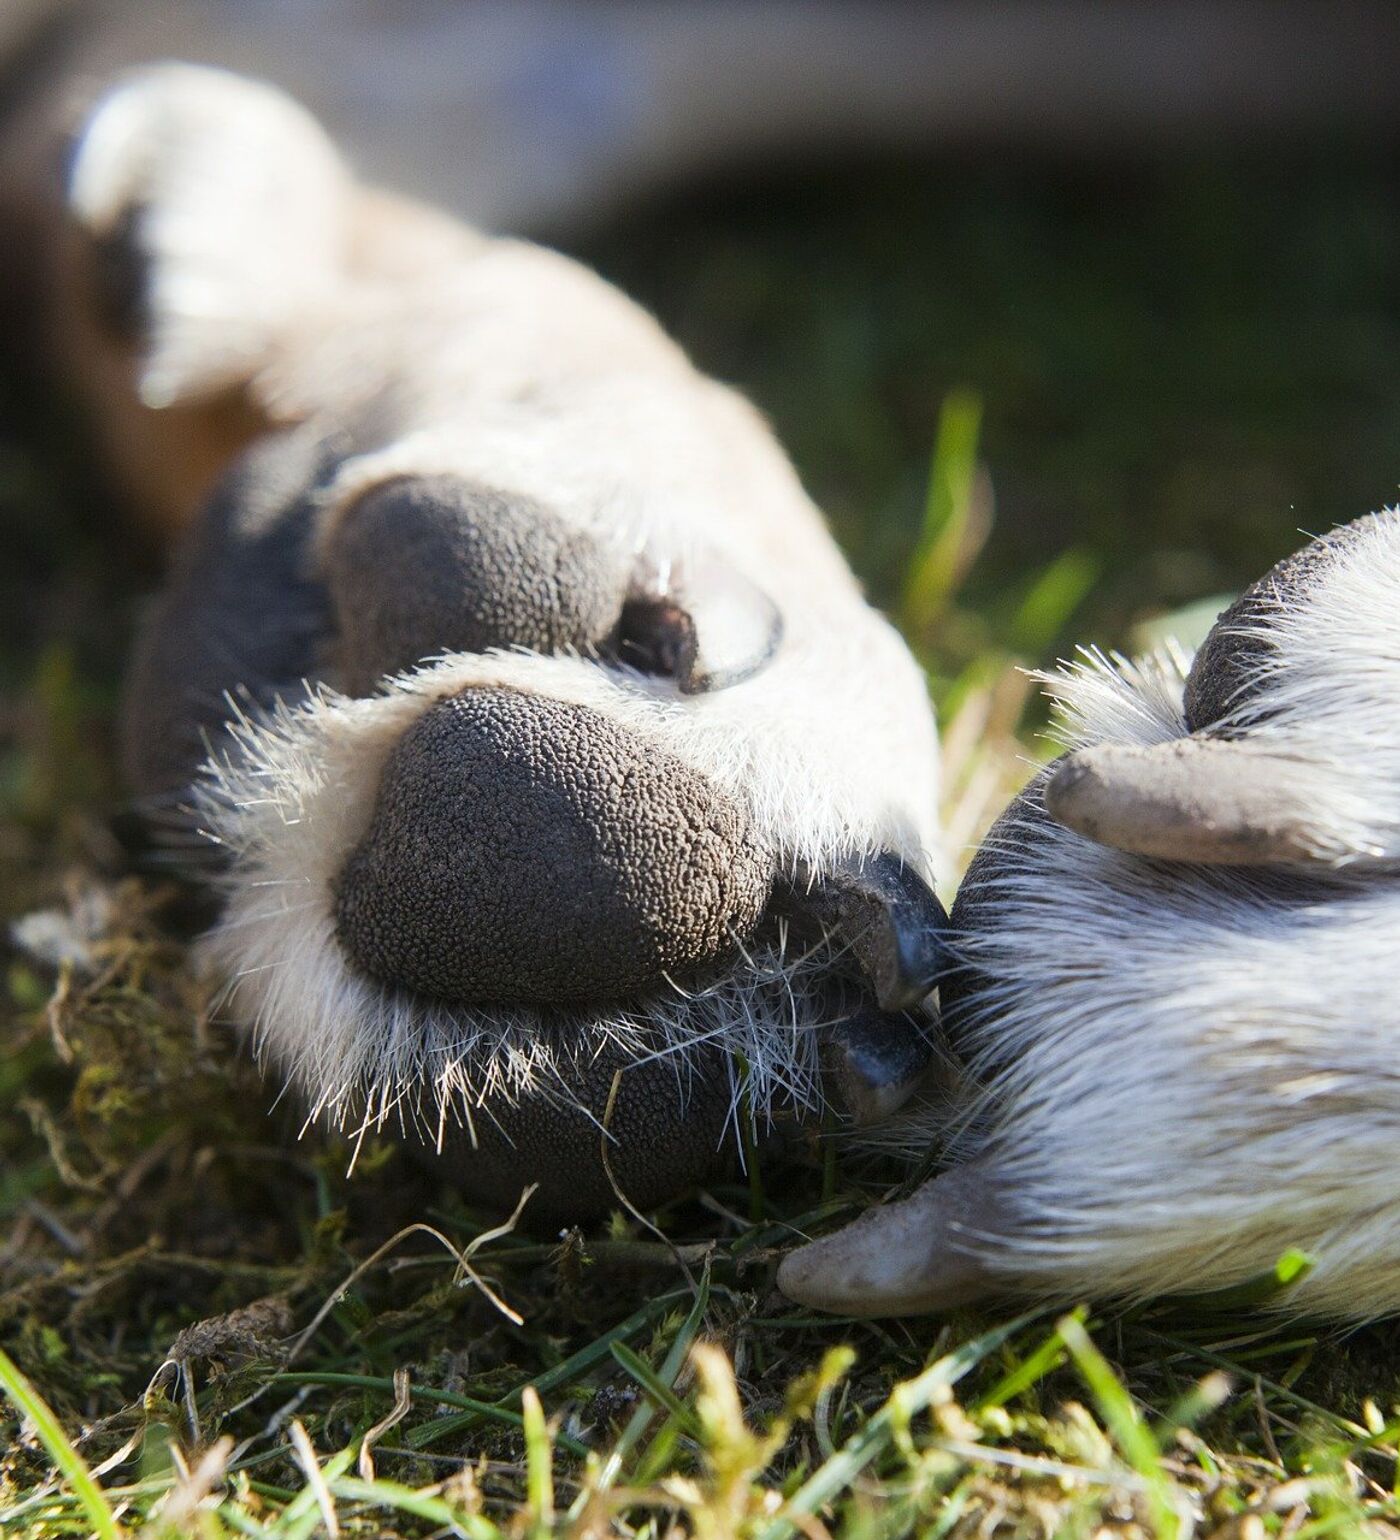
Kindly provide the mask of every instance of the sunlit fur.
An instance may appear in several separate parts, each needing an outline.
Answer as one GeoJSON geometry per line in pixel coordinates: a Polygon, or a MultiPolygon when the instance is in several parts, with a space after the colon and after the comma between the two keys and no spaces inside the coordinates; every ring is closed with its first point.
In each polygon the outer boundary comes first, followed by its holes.
{"type": "Polygon", "coordinates": [[[1391,509],[1351,527],[1340,557],[1323,568],[1305,603],[1287,605],[1259,631],[1265,647],[1253,674],[1256,685],[1216,727],[1248,745],[1293,762],[1297,801],[1308,809],[1308,839],[1318,860],[1333,864],[1400,861],[1400,510],[1391,509]]]}
{"type": "MultiPolygon", "coordinates": [[[[874,827],[857,846],[858,813],[812,785],[780,751],[755,763],[744,693],[760,682],[689,702],[661,683],[573,658],[504,653],[451,656],[393,681],[373,698],[352,699],[324,688],[259,720],[235,721],[227,748],[212,759],[195,796],[199,825],[229,859],[224,913],[204,943],[204,956],[229,985],[234,1013],[255,1027],[259,1048],[309,1100],[313,1111],[352,1129],[411,1118],[431,1131],[449,1121],[469,1122],[503,1099],[569,1100],[574,1077],[558,1033],[540,1033],[531,1009],[448,1007],[380,986],[350,965],[336,939],[332,881],[368,824],[384,761],[409,724],[445,695],[474,684],[507,685],[591,706],[708,774],[743,803],[774,852],[818,862],[873,845],[886,831],[874,827]]],[[[726,973],[697,990],[673,988],[607,1011],[568,1014],[579,1027],[577,1054],[597,1053],[608,1039],[633,1042],[638,1060],[664,1051],[684,1083],[698,1046],[715,1043],[730,1049],[731,1110],[737,1114],[741,1090],[761,1126],[775,1107],[820,1111],[817,1030],[834,1022],[830,945],[801,948],[783,943],[745,951],[726,973]],[[735,1054],[749,1067],[741,1087],[735,1054]],[[642,1038],[659,1033],[665,1048],[642,1038]]],[[[796,741],[818,725],[790,710],[783,716],[796,741]]]]}
{"type": "MultiPolygon", "coordinates": [[[[1006,1217],[974,1240],[991,1273],[1017,1289],[1062,1296],[1134,1295],[1224,1287],[1268,1271],[1289,1248],[1302,1248],[1316,1265],[1277,1305],[1357,1319],[1400,1310],[1400,1230],[1396,1204],[1400,1149],[1400,995],[1394,979],[1400,935],[1400,868],[1393,864],[1400,791],[1400,515],[1388,514],[1354,543],[1303,605],[1279,620],[1260,690],[1235,715],[1270,752],[1290,754],[1315,807],[1315,844],[1327,862],[1305,870],[1205,868],[1153,862],[1106,848],[1050,822],[1037,840],[1005,839],[988,881],[995,919],[959,941],[962,957],[990,980],[960,1046],[968,1079],[950,1155],[979,1161],[1006,1217]]],[[[1184,734],[1181,701],[1186,660],[1168,653],[1137,664],[1092,655],[1046,680],[1062,711],[1066,744],[1161,742],[1184,734]]],[[[920,1159],[948,1134],[938,1119],[908,1119],[885,1134],[920,1159]]]]}
{"type": "Polygon", "coordinates": [[[69,175],[68,208],[82,227],[100,236],[114,230],[134,207],[140,210],[142,246],[150,256],[147,304],[149,328],[138,391],[147,406],[160,407],[241,383],[257,371],[284,337],[323,304],[338,262],[350,197],[349,177],[333,147],[301,106],[272,88],[218,71],[168,65],[137,71],[108,91],[86,123],[69,175]]]}
{"type": "MultiPolygon", "coordinates": [[[[868,606],[768,427],[741,397],[700,375],[647,314],[579,264],[524,242],[495,240],[357,185],[315,123],[276,92],[222,73],[169,64],[139,71],[100,102],[73,160],[71,211],[92,236],[105,239],[130,206],[152,210],[141,227],[153,316],[137,379],[147,403],[181,403],[238,383],[270,422],[321,422],[347,447],[315,513],[320,552],[354,499],[397,476],[445,474],[536,504],[626,553],[639,592],[669,595],[714,558],[766,592],[782,612],[783,644],[767,668],[733,688],[694,696],[585,656],[455,655],[423,666],[362,700],[339,695],[333,657],[300,704],[233,725],[197,794],[200,824],[227,854],[226,908],[205,953],[232,984],[233,1010],[316,1111],[358,1127],[406,1116],[436,1124],[486,1115],[499,1098],[568,1096],[569,1075],[525,1009],[450,1009],[384,989],[351,967],[335,938],[331,882],[367,828],[385,758],[408,726],[441,697],[474,684],[498,684],[590,706],[694,769],[740,804],[778,872],[801,862],[816,875],[842,859],[889,851],[930,878],[936,851],[937,746],[921,673],[891,626],[868,606]]],[[[813,988],[830,959],[781,949],[745,956],[698,993],[662,992],[586,1019],[580,1053],[653,1027],[685,1075],[694,1043],[719,1040],[749,1065],[749,1098],[760,1121],[777,1103],[820,1104],[814,1031],[824,1018],[813,988]]]]}

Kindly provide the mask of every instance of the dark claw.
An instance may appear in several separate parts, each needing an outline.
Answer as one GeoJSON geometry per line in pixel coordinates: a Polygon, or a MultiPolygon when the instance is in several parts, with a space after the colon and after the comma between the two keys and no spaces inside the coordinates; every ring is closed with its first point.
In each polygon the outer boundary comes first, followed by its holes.
{"type": "Polygon", "coordinates": [[[882,1011],[900,1011],[919,1005],[937,983],[949,960],[944,939],[949,923],[946,910],[920,877],[896,856],[884,854],[857,865],[838,867],[815,878],[804,867],[797,870],[783,894],[775,898],[775,907],[805,927],[815,926],[837,935],[849,947],[870,982],[882,1011]]]}
{"type": "Polygon", "coordinates": [[[704,693],[733,686],[754,675],[771,661],[781,644],[783,629],[782,615],[771,598],[739,572],[714,557],[693,561],[673,589],[662,595],[645,595],[631,599],[623,610],[619,651],[622,661],[644,671],[673,677],[686,695],[704,693]]]}
{"type": "Polygon", "coordinates": [[[924,1076],[932,1057],[932,1047],[918,1020],[906,1014],[891,1015],[868,1008],[829,1030],[823,1045],[824,1067],[848,1114],[857,1126],[869,1126],[892,1114],[907,1100],[924,1076]]]}

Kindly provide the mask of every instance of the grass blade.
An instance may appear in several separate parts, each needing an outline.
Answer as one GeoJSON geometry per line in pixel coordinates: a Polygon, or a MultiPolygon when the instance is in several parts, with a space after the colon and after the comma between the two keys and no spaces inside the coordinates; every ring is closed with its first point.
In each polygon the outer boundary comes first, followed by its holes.
{"type": "Polygon", "coordinates": [[[50,1457],[69,1483],[82,1506],[95,1535],[102,1540],[120,1540],[122,1533],[102,1491],[83,1460],[70,1443],[56,1417],[8,1355],[0,1349],[0,1388],[20,1413],[31,1422],[50,1457]]]}
{"type": "Polygon", "coordinates": [[[623,1343],[614,1343],[611,1354],[618,1363],[642,1388],[658,1407],[680,1422],[687,1432],[693,1435],[698,1434],[698,1426],[692,1413],[670,1387],[640,1355],[623,1343]]]}
{"type": "Polygon", "coordinates": [[[547,1535],[554,1521],[553,1452],[549,1431],[538,1392],[527,1386],[522,1396],[526,1454],[527,1499],[534,1523],[534,1532],[540,1535],[547,1535]]]}
{"type": "Polygon", "coordinates": [[[333,1493],[336,1484],[354,1462],[356,1447],[352,1445],[331,1456],[324,1465],[317,1467],[317,1480],[308,1480],[282,1511],[270,1532],[278,1540],[307,1540],[322,1523],[322,1495],[327,1490],[333,1493]]]}
{"type": "Polygon", "coordinates": [[[1070,620],[1097,580],[1101,567],[1099,557],[1082,549],[1070,549],[1061,553],[1038,574],[1018,606],[1012,620],[1008,639],[1014,651],[1036,659],[1042,658],[1064,632],[1070,620]]]}
{"type": "MultiPolygon", "coordinates": [[[[688,1290],[672,1290],[649,1301],[618,1324],[559,1364],[526,1382],[543,1397],[559,1387],[574,1384],[599,1363],[608,1358],[612,1344],[635,1334],[657,1319],[674,1304],[691,1296],[688,1290]]],[[[518,1402],[525,1386],[494,1403],[473,1402],[474,1407],[487,1407],[490,1411],[470,1410],[424,1423],[410,1430],[403,1441],[411,1447],[424,1450],[440,1440],[472,1427],[488,1416],[499,1421],[499,1414],[519,1426],[519,1414],[512,1409],[512,1402],[518,1402]]],[[[588,1451],[567,1435],[561,1433],[555,1436],[561,1446],[580,1456],[588,1451]]],[[[451,1405],[445,1392],[434,1395],[451,1405]]],[[[380,1382],[387,1387],[391,1382],[385,1380],[380,1382]]]]}
{"type": "Polygon", "coordinates": [[[369,1483],[356,1477],[346,1476],[329,1482],[331,1492],[339,1500],[398,1511],[429,1522],[451,1533],[464,1536],[469,1540],[500,1540],[502,1532],[495,1524],[478,1515],[467,1514],[441,1498],[382,1478],[369,1483]]]}
{"type": "Polygon", "coordinates": [[[1181,1529],[1181,1519],[1172,1500],[1171,1484],[1161,1465],[1160,1452],[1152,1432],[1140,1418],[1129,1393],[1088,1335],[1081,1319],[1069,1315],[1058,1322],[1058,1332],[1088,1388],[1109,1431],[1124,1458],[1145,1483],[1155,1531],[1162,1540],[1175,1540],[1181,1529]]]}
{"type": "MultiPolygon", "coordinates": [[[[972,1411],[980,1413],[992,1408],[1003,1406],[1051,1372],[1063,1361],[1066,1350],[1062,1334],[1057,1328],[1035,1351],[1012,1370],[988,1392],[973,1403],[972,1411]]],[[[1073,1312],[1073,1318],[1083,1320],[1084,1313],[1082,1309],[1073,1312]]]]}
{"type": "MultiPolygon", "coordinates": [[[[709,1273],[707,1269],[697,1290],[693,1306],[677,1332],[657,1377],[659,1383],[670,1389],[678,1378],[700,1329],[709,1300],[709,1273]]],[[[604,1492],[615,1483],[628,1456],[645,1434],[656,1415],[656,1407],[649,1401],[636,1409],[602,1466],[591,1492],[604,1492]]],[[[591,1493],[585,1485],[570,1517],[576,1518],[591,1493]]]]}
{"type": "Polygon", "coordinates": [[[1038,1314],[1030,1311],[974,1339],[932,1364],[916,1377],[897,1386],[887,1401],[840,1450],[825,1461],[785,1503],[781,1512],[761,1534],[759,1540],[786,1540],[831,1500],[849,1487],[864,1469],[894,1443],[898,1428],[907,1427],[909,1419],[929,1406],[945,1390],[955,1384],[1038,1314]]]}
{"type": "MultiPolygon", "coordinates": [[[[464,1426],[475,1420],[493,1421],[521,1430],[524,1426],[523,1415],[504,1406],[432,1387],[413,1384],[409,1393],[413,1402],[424,1401],[460,1408],[471,1417],[458,1425],[464,1426]]],[[[306,1371],[285,1373],[277,1375],[277,1383],[338,1387],[362,1388],[396,1394],[393,1378],[333,1372],[306,1371]]],[[[581,1456],[588,1451],[578,1442],[561,1435],[561,1441],[570,1452],[581,1456]]]]}
{"type": "Polygon", "coordinates": [[[968,536],[974,510],[978,447],[982,417],[981,398],[969,392],[954,392],[945,399],[940,413],[926,496],[924,522],[919,543],[912,557],[900,602],[900,616],[907,635],[917,638],[927,635],[946,605],[966,564],[968,536]]]}

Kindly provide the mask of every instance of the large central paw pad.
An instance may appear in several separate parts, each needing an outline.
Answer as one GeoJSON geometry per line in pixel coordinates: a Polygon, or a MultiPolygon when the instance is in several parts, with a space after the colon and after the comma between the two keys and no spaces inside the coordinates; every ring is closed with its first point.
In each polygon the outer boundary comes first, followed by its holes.
{"type": "Polygon", "coordinates": [[[718,964],[752,933],[767,902],[772,870],[742,809],[673,756],[653,751],[593,709],[508,689],[474,689],[437,703],[408,730],[389,758],[368,832],[348,860],[338,886],[336,910],[339,939],[362,969],[377,978],[436,998],[471,1003],[510,999],[542,1004],[617,999],[718,964]]]}

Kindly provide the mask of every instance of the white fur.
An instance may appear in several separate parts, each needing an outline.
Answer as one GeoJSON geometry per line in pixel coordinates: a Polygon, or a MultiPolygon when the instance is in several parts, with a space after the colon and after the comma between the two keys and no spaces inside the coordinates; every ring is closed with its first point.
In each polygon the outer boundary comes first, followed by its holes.
{"type": "MultiPolygon", "coordinates": [[[[355,700],[324,688],[262,720],[235,722],[230,746],[211,762],[196,801],[202,828],[231,859],[224,912],[204,944],[205,956],[229,982],[235,1014],[255,1026],[259,1047],[310,1100],[314,1112],[357,1123],[398,1117],[468,1118],[495,1097],[567,1097],[570,1078],[533,1012],[435,1007],[374,983],[349,966],[335,937],[332,881],[368,826],[385,759],[408,726],[442,697],[473,686],[500,685],[590,706],[703,772],[744,805],[779,868],[805,863],[817,871],[849,857],[904,847],[905,828],[873,818],[884,803],[842,804],[840,775],[825,783],[805,747],[827,741],[820,710],[796,711],[813,692],[759,694],[777,669],[728,691],[689,699],[663,683],[578,659],[519,653],[454,656],[391,681],[376,697],[355,700]]],[[[674,1053],[678,1074],[688,1073],[686,1048],[722,1041],[750,1065],[750,1084],[730,1080],[735,1108],[743,1089],[760,1124],[778,1104],[820,1109],[815,1030],[830,1024],[815,988],[830,970],[830,947],[793,955],[780,948],[744,953],[730,972],[696,993],[665,992],[589,1020],[584,1043],[659,1031],[674,1053]]]]}
{"type": "Polygon", "coordinates": [[[1318,859],[1337,865],[1400,860],[1400,540],[1400,510],[1390,509],[1359,525],[1309,591],[1306,604],[1290,606],[1260,629],[1269,649],[1255,676],[1263,688],[1240,702],[1219,725],[1263,751],[1294,762],[1299,780],[1298,804],[1309,809],[1308,839],[1318,859]]]}
{"type": "MultiPolygon", "coordinates": [[[[772,667],[735,689],[685,700],[573,661],[521,664],[539,688],[585,689],[645,718],[675,752],[727,786],[739,786],[778,848],[812,860],[885,846],[925,873],[936,860],[937,750],[923,677],[893,628],[868,606],[791,467],[758,414],[738,396],[698,374],[651,317],[597,276],[560,255],[517,241],[484,240],[447,221],[377,205],[371,210],[404,239],[383,236],[321,269],[320,288],[293,331],[267,333],[251,386],[279,415],[348,424],[356,446],[324,495],[324,525],[370,487],[397,476],[453,471],[480,485],[537,499],[558,516],[625,544],[637,558],[639,583],[664,592],[700,556],[716,555],[769,593],[784,615],[784,643],[772,667]]],[[[81,211],[122,201],[119,192],[101,193],[100,169],[114,158],[123,178],[132,162],[163,167],[149,178],[162,218],[196,217],[204,207],[189,187],[200,167],[217,186],[233,146],[250,159],[240,174],[275,166],[280,139],[265,143],[253,130],[276,119],[268,98],[298,122],[305,115],[268,88],[214,71],[163,65],[137,75],[100,105],[79,155],[74,195],[81,211]],[[155,145],[126,143],[119,158],[97,153],[110,113],[147,123],[155,145]],[[203,116],[182,117],[191,98],[201,101],[203,116]]],[[[238,219],[224,221],[225,262],[262,271],[266,207],[252,199],[238,219]]],[[[182,249],[157,251],[156,294],[199,261],[182,249]]],[[[211,315],[204,341],[218,355],[220,334],[211,315]]]]}
{"type": "MultiPolygon", "coordinates": [[[[1283,618],[1262,695],[1237,712],[1258,738],[1300,760],[1316,792],[1318,843],[1338,864],[1288,872],[1156,863],[1099,845],[1052,822],[1036,842],[1004,838],[1004,859],[986,882],[997,907],[986,928],[957,938],[964,961],[992,979],[959,1046],[969,1078],[951,1154],[980,1161],[998,1213],[976,1242],[991,1271],[1016,1288],[1059,1295],[1137,1295],[1228,1286],[1265,1272],[1292,1246],[1312,1256],[1315,1269],[1279,1302],[1282,1308],[1356,1319],[1400,1311],[1400,1067],[1400,993],[1393,985],[1400,934],[1400,870],[1348,857],[1391,853],[1400,767],[1400,516],[1389,515],[1357,542],[1305,604],[1283,618]]],[[[1148,745],[1181,737],[1185,659],[1168,654],[1138,664],[1092,655],[1048,680],[1073,748],[1103,741],[1148,745]]],[[[914,1117],[886,1135],[922,1153],[943,1131],[914,1117]]]]}
{"type": "Polygon", "coordinates": [[[138,243],[149,262],[151,331],[141,362],[139,390],[145,404],[158,407],[207,395],[244,381],[307,313],[325,303],[332,275],[346,260],[350,200],[350,179],[336,151],[314,120],[290,98],[271,88],[219,70],[167,63],[134,72],[108,91],[87,122],[70,170],[67,201],[74,218],[94,237],[110,236],[121,217],[134,211],[139,223],[138,243]]]}
{"type": "MultiPolygon", "coordinates": [[[[197,796],[205,829],[230,855],[227,906],[205,952],[231,979],[235,1011],[318,1111],[362,1127],[394,1116],[468,1119],[500,1097],[567,1095],[569,1076],[528,1010],[446,1010],[385,989],[349,968],[335,937],[331,883],[368,825],[386,756],[405,729],[437,699],[477,684],[503,685],[589,706],[694,768],[744,807],[777,868],[823,870],[842,860],[890,851],[930,878],[936,849],[936,740],[921,673],[891,627],[869,608],[770,431],[747,403],[699,374],[649,316],[593,274],[558,255],[518,241],[494,241],[353,187],[305,115],[264,88],[217,73],[169,65],[135,76],[100,105],[79,153],[71,195],[79,219],[100,232],[137,198],[155,201],[142,226],[157,323],[142,382],[147,401],[173,400],[213,384],[241,384],[271,418],[329,423],[354,444],[321,498],[319,552],[354,499],[390,478],[445,473],[544,504],[553,514],[626,549],[641,592],[682,592],[689,570],[717,558],[769,593],[783,615],[778,655],[754,677],[725,690],[695,696],[581,656],[453,655],[389,682],[371,699],[351,699],[322,686],[265,720],[237,722],[197,796]],[[314,183],[303,213],[316,226],[307,259],[289,257],[276,220],[302,180],[314,183]],[[285,267],[294,279],[288,298],[262,292],[285,267]]],[[[719,1037],[750,1064],[749,1096],[760,1119],[780,1102],[819,1104],[814,1028],[824,1025],[813,984],[829,970],[830,953],[749,955],[698,996],[662,995],[587,1020],[586,1043],[658,1030],[685,1074],[686,1047],[719,1037]]]]}

